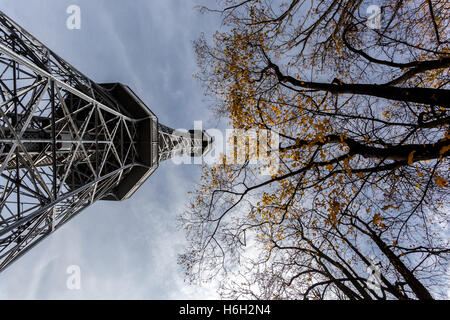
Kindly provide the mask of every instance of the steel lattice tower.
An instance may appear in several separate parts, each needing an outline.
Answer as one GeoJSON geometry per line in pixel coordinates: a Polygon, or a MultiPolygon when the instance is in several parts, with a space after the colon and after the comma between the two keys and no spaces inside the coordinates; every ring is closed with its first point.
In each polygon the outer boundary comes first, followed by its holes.
{"type": "Polygon", "coordinates": [[[41,43],[0,11],[0,272],[44,238],[97,200],[123,200],[129,198],[156,169],[160,162],[182,153],[200,157],[210,150],[212,139],[203,131],[179,132],[158,123],[158,119],[132,91],[129,87],[119,83],[98,84],[89,79],[41,43]]]}

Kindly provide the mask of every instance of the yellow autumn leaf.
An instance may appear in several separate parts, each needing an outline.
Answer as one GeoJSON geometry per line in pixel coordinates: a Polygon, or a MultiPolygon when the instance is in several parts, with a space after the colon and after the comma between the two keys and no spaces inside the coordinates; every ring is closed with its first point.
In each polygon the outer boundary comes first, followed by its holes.
{"type": "Polygon", "coordinates": [[[447,186],[447,180],[441,177],[437,176],[435,177],[436,181],[436,185],[437,184],[442,188],[446,188],[447,186]]]}
{"type": "Polygon", "coordinates": [[[440,155],[442,155],[448,151],[449,149],[450,151],[450,145],[446,146],[445,146],[440,149],[440,155]]]}
{"type": "Polygon", "coordinates": [[[411,152],[408,156],[408,164],[411,165],[413,164],[413,159],[414,153],[417,151],[415,150],[411,152]]]}
{"type": "Polygon", "coordinates": [[[423,174],[421,173],[422,172],[417,169],[417,173],[419,177],[423,177],[423,174]]]}

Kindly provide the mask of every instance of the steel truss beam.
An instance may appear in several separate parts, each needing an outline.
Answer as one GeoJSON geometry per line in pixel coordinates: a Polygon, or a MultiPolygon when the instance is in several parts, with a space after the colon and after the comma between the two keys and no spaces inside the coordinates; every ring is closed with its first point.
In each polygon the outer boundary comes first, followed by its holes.
{"type": "Polygon", "coordinates": [[[123,114],[119,108],[105,99],[97,85],[47,48],[5,15],[0,12],[0,272],[50,233],[57,229],[86,207],[107,194],[132,167],[139,164],[139,158],[134,147],[136,130],[135,123],[141,119],[135,119],[123,114]],[[124,151],[118,140],[128,142],[124,151]]]}

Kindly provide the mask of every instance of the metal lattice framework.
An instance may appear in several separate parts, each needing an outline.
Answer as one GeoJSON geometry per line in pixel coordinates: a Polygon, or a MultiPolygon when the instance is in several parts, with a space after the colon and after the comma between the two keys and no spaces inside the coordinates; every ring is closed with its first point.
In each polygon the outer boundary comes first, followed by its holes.
{"type": "Polygon", "coordinates": [[[191,134],[180,134],[172,129],[158,124],[157,119],[127,87],[97,84],[86,77],[38,41],[0,11],[0,272],[29,249],[98,199],[121,200],[128,198],[158,166],[159,162],[184,152],[197,155],[204,142],[203,138],[197,139],[191,134]],[[129,111],[135,105],[135,112],[129,111]]]}
{"type": "Polygon", "coordinates": [[[203,139],[201,133],[197,137],[193,134],[175,130],[161,124],[158,124],[159,144],[159,162],[184,154],[188,150],[194,155],[200,155],[204,153],[203,139]]]}

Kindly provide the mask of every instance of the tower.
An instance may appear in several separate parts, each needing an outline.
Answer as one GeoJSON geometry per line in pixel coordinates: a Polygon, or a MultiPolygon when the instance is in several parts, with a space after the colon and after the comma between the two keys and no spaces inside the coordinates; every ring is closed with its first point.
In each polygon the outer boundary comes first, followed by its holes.
{"type": "Polygon", "coordinates": [[[128,86],[118,83],[96,83],[85,76],[45,46],[4,14],[0,11],[0,272],[39,242],[97,200],[116,201],[128,199],[158,167],[159,163],[176,155],[202,156],[210,150],[212,139],[203,131],[176,131],[159,123],[157,118],[128,86]]]}

